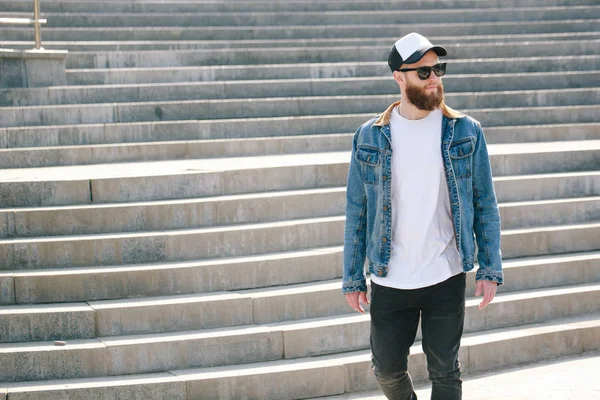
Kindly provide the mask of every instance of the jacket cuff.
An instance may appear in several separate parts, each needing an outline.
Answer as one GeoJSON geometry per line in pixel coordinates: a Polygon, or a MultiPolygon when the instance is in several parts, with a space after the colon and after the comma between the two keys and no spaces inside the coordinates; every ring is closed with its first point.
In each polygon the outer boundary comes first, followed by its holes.
{"type": "Polygon", "coordinates": [[[499,271],[497,270],[482,268],[481,267],[477,270],[475,280],[477,281],[481,280],[485,280],[495,282],[499,285],[501,285],[504,283],[502,270],[499,271]]]}
{"type": "Polygon", "coordinates": [[[355,292],[362,292],[367,293],[366,279],[362,279],[362,280],[355,281],[351,281],[343,282],[342,289],[343,295],[355,292]]]}

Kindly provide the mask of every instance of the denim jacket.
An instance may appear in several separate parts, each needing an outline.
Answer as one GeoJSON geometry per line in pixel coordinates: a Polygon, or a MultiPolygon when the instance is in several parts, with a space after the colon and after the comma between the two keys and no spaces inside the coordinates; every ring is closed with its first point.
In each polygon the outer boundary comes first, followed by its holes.
{"type": "MultiPolygon", "coordinates": [[[[492,179],[491,168],[484,135],[479,122],[442,104],[442,142],[441,149],[449,195],[454,232],[463,270],[468,272],[474,268],[475,256],[475,237],[477,244],[477,259],[479,267],[476,273],[476,280],[488,280],[503,284],[501,252],[501,232],[500,217],[492,179]]],[[[391,250],[392,223],[391,172],[392,152],[389,120],[391,112],[400,102],[395,102],[382,114],[373,118],[360,127],[354,135],[348,176],[345,233],[344,239],[343,294],[367,290],[364,268],[366,259],[370,273],[382,277],[387,276],[391,250]]]]}

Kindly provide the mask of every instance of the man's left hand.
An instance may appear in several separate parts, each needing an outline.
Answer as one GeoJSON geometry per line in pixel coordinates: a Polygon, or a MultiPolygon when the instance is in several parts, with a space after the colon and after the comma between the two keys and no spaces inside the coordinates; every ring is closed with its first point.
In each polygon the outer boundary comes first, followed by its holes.
{"type": "Polygon", "coordinates": [[[476,281],[476,287],[475,296],[478,297],[482,295],[482,291],[484,296],[482,301],[479,306],[479,310],[481,310],[487,306],[493,299],[496,293],[497,287],[497,283],[492,281],[482,280],[478,280],[480,281],[476,281]]]}

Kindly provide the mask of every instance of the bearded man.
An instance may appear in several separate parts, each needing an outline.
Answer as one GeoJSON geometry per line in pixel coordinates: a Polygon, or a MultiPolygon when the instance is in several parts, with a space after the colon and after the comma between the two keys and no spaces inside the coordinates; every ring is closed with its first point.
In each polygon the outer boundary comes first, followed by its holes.
{"type": "Polygon", "coordinates": [[[447,106],[444,101],[444,91],[441,79],[447,69],[438,57],[448,55],[444,47],[432,45],[423,35],[411,33],[398,40],[390,50],[388,61],[394,79],[399,86],[402,100],[391,105],[385,112],[362,125],[354,135],[348,178],[342,290],[350,307],[363,314],[362,304],[368,304],[364,265],[368,265],[371,283],[371,335],[372,367],[380,387],[388,399],[401,400],[417,399],[407,370],[410,348],[414,341],[420,320],[423,346],[432,387],[431,400],[453,400],[462,398],[462,383],[458,353],[464,325],[466,272],[473,269],[477,244],[476,296],[484,295],[480,310],[490,303],[503,279],[500,245],[500,219],[485,139],[480,122],[447,106]]]}

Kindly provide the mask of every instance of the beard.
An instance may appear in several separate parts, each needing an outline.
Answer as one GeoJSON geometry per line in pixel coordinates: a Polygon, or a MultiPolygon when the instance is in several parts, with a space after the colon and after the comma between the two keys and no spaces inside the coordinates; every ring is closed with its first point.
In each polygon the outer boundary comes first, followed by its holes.
{"type": "Polygon", "coordinates": [[[428,111],[432,111],[440,106],[444,99],[444,91],[443,84],[440,82],[435,92],[430,94],[425,94],[425,88],[407,82],[406,89],[406,94],[407,100],[420,110],[428,111]]]}

